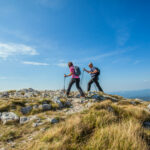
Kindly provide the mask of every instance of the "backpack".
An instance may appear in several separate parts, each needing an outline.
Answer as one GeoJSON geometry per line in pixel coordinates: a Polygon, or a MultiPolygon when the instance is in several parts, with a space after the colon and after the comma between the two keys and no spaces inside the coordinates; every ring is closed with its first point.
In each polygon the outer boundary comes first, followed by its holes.
{"type": "Polygon", "coordinates": [[[75,75],[80,76],[81,75],[81,71],[79,67],[77,66],[74,67],[75,73],[75,75]]]}
{"type": "Polygon", "coordinates": [[[100,69],[96,67],[95,68],[98,72],[97,71],[96,76],[99,76],[100,74],[100,69]]]}

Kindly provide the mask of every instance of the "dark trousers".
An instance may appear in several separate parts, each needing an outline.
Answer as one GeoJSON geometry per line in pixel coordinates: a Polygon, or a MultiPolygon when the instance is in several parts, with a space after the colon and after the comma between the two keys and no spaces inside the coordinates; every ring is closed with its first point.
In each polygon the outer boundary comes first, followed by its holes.
{"type": "Polygon", "coordinates": [[[69,95],[71,88],[74,83],[76,83],[76,87],[80,93],[81,96],[84,96],[83,90],[81,89],[80,84],[80,78],[72,78],[69,84],[67,91],[67,95],[69,95]]]}
{"type": "Polygon", "coordinates": [[[95,83],[99,91],[103,92],[103,90],[100,85],[98,81],[98,77],[94,77],[96,78],[92,78],[88,83],[88,86],[87,91],[90,91],[91,87],[92,84],[95,83]]]}

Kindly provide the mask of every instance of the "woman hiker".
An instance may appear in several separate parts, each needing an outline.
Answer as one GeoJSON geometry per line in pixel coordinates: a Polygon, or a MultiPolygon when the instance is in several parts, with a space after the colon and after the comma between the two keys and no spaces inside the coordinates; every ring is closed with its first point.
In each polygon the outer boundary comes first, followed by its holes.
{"type": "Polygon", "coordinates": [[[68,62],[68,66],[70,70],[70,74],[68,75],[65,74],[64,77],[67,77],[72,76],[72,80],[71,78],[66,94],[68,98],[70,91],[73,84],[76,83],[76,87],[80,93],[81,97],[85,97],[85,95],[83,91],[80,86],[80,79],[79,75],[81,74],[80,69],[78,66],[74,66],[72,62],[68,62]]]}

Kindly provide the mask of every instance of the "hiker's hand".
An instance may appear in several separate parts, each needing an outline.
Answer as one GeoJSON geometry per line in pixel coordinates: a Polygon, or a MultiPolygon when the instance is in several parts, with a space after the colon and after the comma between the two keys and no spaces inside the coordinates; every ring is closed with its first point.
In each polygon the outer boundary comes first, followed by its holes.
{"type": "Polygon", "coordinates": [[[64,77],[67,77],[66,73],[65,75],[64,73],[64,77]]]}
{"type": "Polygon", "coordinates": [[[86,71],[85,67],[84,69],[83,67],[83,71],[86,71]]]}

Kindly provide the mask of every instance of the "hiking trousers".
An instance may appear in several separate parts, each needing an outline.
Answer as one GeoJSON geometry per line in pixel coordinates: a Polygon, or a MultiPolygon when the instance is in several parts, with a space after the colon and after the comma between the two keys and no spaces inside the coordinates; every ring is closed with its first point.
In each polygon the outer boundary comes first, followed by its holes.
{"type": "Polygon", "coordinates": [[[95,83],[99,91],[103,92],[103,90],[100,85],[98,81],[98,77],[94,77],[96,78],[92,78],[88,83],[88,86],[87,91],[90,91],[91,87],[92,84],[95,83]]]}
{"type": "Polygon", "coordinates": [[[83,90],[81,89],[80,84],[80,78],[72,78],[70,82],[68,87],[67,92],[66,94],[69,95],[71,88],[74,83],[76,83],[76,87],[80,93],[81,96],[84,96],[83,90]]]}

